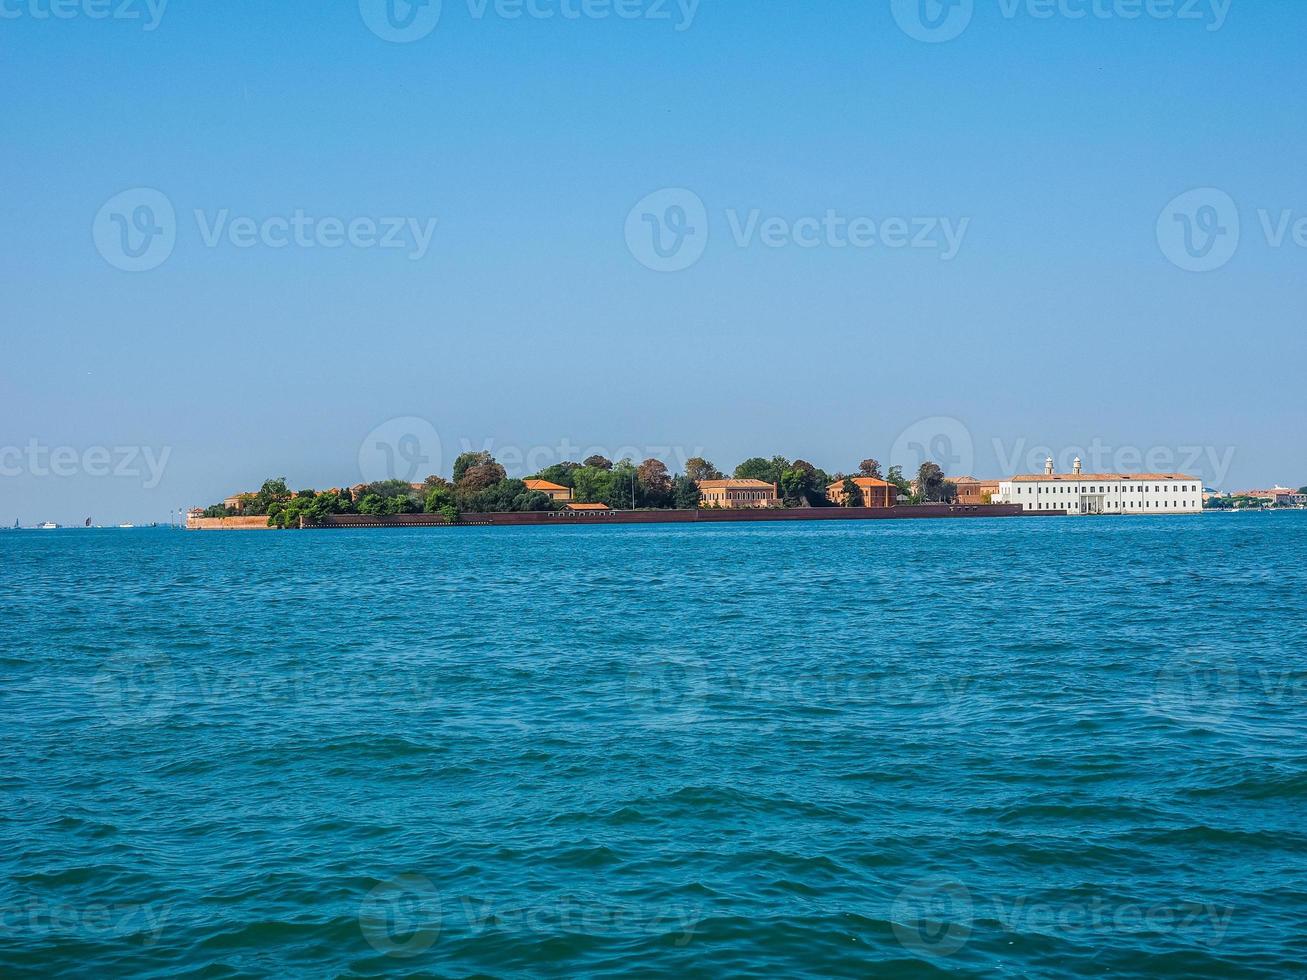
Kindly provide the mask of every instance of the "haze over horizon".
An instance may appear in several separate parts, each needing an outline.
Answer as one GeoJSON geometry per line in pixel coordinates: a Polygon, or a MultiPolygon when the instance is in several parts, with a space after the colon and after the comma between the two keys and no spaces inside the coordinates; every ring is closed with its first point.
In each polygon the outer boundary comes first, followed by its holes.
{"type": "Polygon", "coordinates": [[[209,504],[275,476],[315,489],[365,480],[398,461],[447,474],[458,451],[483,448],[547,466],[564,446],[680,461],[701,453],[726,470],[751,455],[803,457],[833,473],[872,455],[888,466],[943,455],[950,475],[1007,476],[1082,454],[1088,467],[1185,470],[1222,489],[1307,483],[1301,307],[1307,252],[1301,45],[1307,10],[1239,2],[1133,5],[964,1],[942,26],[911,22],[914,4],[879,2],[836,10],[727,0],[566,3],[339,4],[113,5],[140,17],[94,16],[88,0],[58,18],[37,0],[22,0],[0,16],[5,152],[0,163],[0,268],[4,269],[0,523],[162,521],[172,509],[209,504]]]}

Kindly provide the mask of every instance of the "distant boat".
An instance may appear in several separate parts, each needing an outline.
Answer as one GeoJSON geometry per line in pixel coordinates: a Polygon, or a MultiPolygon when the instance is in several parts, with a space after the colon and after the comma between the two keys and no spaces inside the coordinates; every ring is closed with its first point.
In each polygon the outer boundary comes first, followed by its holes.
{"type": "Polygon", "coordinates": [[[135,527],[135,525],[131,523],[122,523],[117,526],[121,529],[131,529],[135,527]]]}
{"type": "Polygon", "coordinates": [[[55,529],[59,529],[59,524],[52,522],[45,522],[37,526],[39,529],[48,530],[55,529]]]}
{"type": "Polygon", "coordinates": [[[85,522],[84,526],[89,528],[92,524],[92,520],[89,516],[85,522]]]}

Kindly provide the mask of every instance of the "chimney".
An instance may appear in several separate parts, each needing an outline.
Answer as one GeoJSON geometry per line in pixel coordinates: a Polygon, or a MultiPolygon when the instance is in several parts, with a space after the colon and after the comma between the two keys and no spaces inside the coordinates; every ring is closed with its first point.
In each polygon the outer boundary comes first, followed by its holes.
{"type": "Polygon", "coordinates": [[[1050,456],[1046,459],[1045,468],[1045,475],[1050,476],[1054,475],[1054,459],[1050,456]]]}
{"type": "Polygon", "coordinates": [[[1073,472],[1077,475],[1081,474],[1082,470],[1082,463],[1080,458],[1076,457],[1074,461],[1073,468],[1073,472]]]}

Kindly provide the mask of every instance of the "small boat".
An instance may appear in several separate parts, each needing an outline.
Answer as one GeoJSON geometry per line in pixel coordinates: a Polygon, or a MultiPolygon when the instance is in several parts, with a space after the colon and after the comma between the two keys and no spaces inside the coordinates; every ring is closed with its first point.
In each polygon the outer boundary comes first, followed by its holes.
{"type": "Polygon", "coordinates": [[[45,522],[37,526],[39,529],[48,530],[55,529],[59,529],[59,524],[52,522],[45,522]]]}
{"type": "Polygon", "coordinates": [[[123,529],[131,529],[135,527],[135,525],[131,523],[122,523],[118,525],[118,528],[123,529]]]}

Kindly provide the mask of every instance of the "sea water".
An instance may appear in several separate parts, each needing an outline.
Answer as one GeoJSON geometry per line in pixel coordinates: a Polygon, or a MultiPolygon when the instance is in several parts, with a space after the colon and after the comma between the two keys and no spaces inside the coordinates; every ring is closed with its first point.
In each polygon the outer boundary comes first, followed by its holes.
{"type": "Polygon", "coordinates": [[[627,527],[227,533],[64,531],[0,534],[0,974],[190,976],[476,975],[863,976],[1301,975],[1307,963],[1307,593],[1307,515],[1293,514],[627,527]]]}

